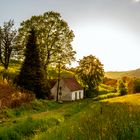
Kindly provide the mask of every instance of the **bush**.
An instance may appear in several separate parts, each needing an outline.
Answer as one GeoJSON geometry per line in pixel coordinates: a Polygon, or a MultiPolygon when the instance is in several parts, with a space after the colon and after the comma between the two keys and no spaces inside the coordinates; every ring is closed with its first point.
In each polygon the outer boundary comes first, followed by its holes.
{"type": "Polygon", "coordinates": [[[120,80],[118,81],[118,85],[117,90],[119,94],[120,92],[120,95],[125,95],[129,92],[128,91],[126,84],[122,81],[124,80],[120,80]]]}
{"type": "Polygon", "coordinates": [[[140,78],[135,78],[134,81],[134,93],[139,93],[140,91],[140,78]]]}

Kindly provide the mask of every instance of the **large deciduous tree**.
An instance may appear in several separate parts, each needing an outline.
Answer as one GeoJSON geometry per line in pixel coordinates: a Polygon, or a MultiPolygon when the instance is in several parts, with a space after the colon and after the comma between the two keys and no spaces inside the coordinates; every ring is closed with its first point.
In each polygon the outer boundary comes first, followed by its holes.
{"type": "Polygon", "coordinates": [[[6,70],[7,69],[8,69],[9,64],[13,49],[15,48],[15,43],[16,31],[13,27],[14,25],[14,21],[12,20],[7,21],[9,22],[4,22],[4,23],[3,27],[0,27],[0,61],[6,70]]]}
{"type": "Polygon", "coordinates": [[[18,40],[20,44],[24,47],[28,35],[28,31],[32,25],[36,29],[37,33],[37,42],[40,47],[41,57],[42,61],[44,65],[44,69],[48,70],[47,69],[50,64],[56,64],[57,60],[61,59],[62,62],[66,63],[70,63],[71,60],[74,60],[75,50],[74,52],[71,43],[73,40],[74,35],[72,29],[71,31],[68,25],[61,17],[59,13],[54,12],[50,11],[52,12],[47,12],[42,15],[37,16],[33,16],[29,19],[21,23],[21,27],[19,29],[19,33],[18,40]]]}
{"type": "Polygon", "coordinates": [[[35,93],[37,98],[44,98],[48,96],[49,96],[49,88],[47,86],[46,73],[43,66],[42,61],[40,59],[40,55],[39,48],[37,44],[37,41],[35,32],[34,28],[30,28],[32,29],[29,31],[28,39],[26,45],[25,54],[25,58],[21,68],[21,70],[15,81],[18,86],[23,87],[23,88],[34,92],[35,93]]]}
{"type": "Polygon", "coordinates": [[[89,97],[90,97],[97,94],[98,86],[102,80],[104,76],[104,71],[103,66],[99,60],[99,59],[94,56],[90,55],[85,57],[79,61],[79,66],[77,68],[77,72],[78,76],[81,80],[81,83],[82,81],[84,88],[85,86],[86,96],[89,97]]]}

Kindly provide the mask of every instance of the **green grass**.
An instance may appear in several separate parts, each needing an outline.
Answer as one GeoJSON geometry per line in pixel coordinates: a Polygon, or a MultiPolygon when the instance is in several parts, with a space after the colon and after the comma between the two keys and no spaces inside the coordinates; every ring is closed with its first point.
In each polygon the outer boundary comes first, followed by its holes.
{"type": "Polygon", "coordinates": [[[97,101],[110,98],[116,97],[120,96],[120,93],[109,93],[101,95],[100,95],[92,99],[95,101],[97,101]]]}
{"type": "Polygon", "coordinates": [[[40,100],[36,100],[29,104],[24,105],[18,108],[12,109],[4,109],[2,113],[4,117],[1,116],[0,122],[0,140],[50,140],[94,140],[92,139],[99,140],[125,140],[123,139],[132,140],[140,140],[140,94],[133,94],[135,95],[130,95],[108,99],[97,101],[92,100],[94,99],[87,99],[79,101],[73,102],[66,102],[62,104],[52,101],[40,100]]]}
{"type": "Polygon", "coordinates": [[[115,92],[114,93],[116,92],[116,88],[113,87],[108,85],[102,84],[99,86],[99,93],[97,94],[101,95],[111,93],[115,92]]]}
{"type": "Polygon", "coordinates": [[[8,127],[4,127],[0,132],[0,139],[7,140],[13,139],[14,140],[22,140],[23,137],[24,139],[24,137],[28,139],[28,137],[34,135],[38,132],[48,131],[46,130],[53,126],[59,124],[59,121],[57,119],[53,118],[49,118],[35,119],[31,118],[33,117],[28,117],[28,118],[22,121],[17,123],[14,125],[8,127]]]}
{"type": "Polygon", "coordinates": [[[62,123],[66,120],[72,117],[79,112],[84,108],[89,105],[90,100],[85,100],[82,104],[81,101],[64,103],[64,104],[57,103],[53,101],[40,100],[36,100],[32,102],[30,103],[32,104],[26,104],[21,106],[21,107],[13,109],[5,109],[1,112],[1,116],[0,133],[0,139],[20,139],[19,135],[20,136],[23,138],[27,136],[27,137],[31,137],[37,133],[43,132],[46,131],[52,127],[53,127],[62,123]],[[28,135],[26,134],[27,132],[28,134],[28,135]],[[30,121],[28,120],[31,119],[30,121]],[[19,128],[21,129],[16,129],[19,128]]]}
{"type": "Polygon", "coordinates": [[[131,111],[129,108],[131,107],[120,104],[111,104],[111,105],[102,103],[104,104],[98,104],[98,106],[94,105],[89,109],[85,112],[80,113],[77,117],[78,117],[78,123],[76,118],[71,122],[67,122],[61,126],[57,127],[51,132],[40,134],[40,136],[38,136],[38,139],[43,140],[46,136],[48,140],[56,139],[54,140],[66,140],[70,139],[75,140],[91,140],[95,139],[100,140],[100,139],[107,140],[109,139],[114,140],[116,139],[121,140],[127,139],[128,140],[133,139],[137,140],[140,139],[139,132],[140,134],[140,121],[139,117],[140,109],[135,110],[131,111]],[[102,109],[102,114],[101,111],[101,107],[102,109]]]}
{"type": "Polygon", "coordinates": [[[134,99],[138,101],[140,100],[140,95],[131,95],[132,99],[131,101],[130,95],[126,96],[113,99],[116,100],[112,102],[112,99],[104,100],[102,102],[98,102],[90,104],[90,106],[79,113],[74,117],[69,120],[65,123],[59,126],[57,126],[52,130],[44,133],[44,132],[40,134],[35,136],[33,139],[37,140],[38,139],[42,140],[46,138],[49,140],[55,139],[56,140],[94,140],[92,139],[98,140],[102,140],[100,139],[106,140],[110,140],[108,139],[115,140],[139,140],[140,138],[140,107],[132,101],[134,99]]]}
{"type": "Polygon", "coordinates": [[[27,103],[22,105],[22,106],[16,108],[10,109],[11,108],[1,109],[0,112],[0,119],[4,118],[8,118],[8,119],[20,117],[34,114],[38,113],[45,112],[60,108],[61,106],[62,108],[62,104],[56,103],[58,102],[53,101],[41,100],[43,99],[37,100],[37,99],[33,101],[32,102],[27,104],[27,103]]]}

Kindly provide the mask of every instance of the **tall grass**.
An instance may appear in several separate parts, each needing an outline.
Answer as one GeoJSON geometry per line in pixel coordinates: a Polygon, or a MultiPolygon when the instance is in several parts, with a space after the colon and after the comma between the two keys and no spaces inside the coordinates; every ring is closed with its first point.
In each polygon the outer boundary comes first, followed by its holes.
{"type": "Polygon", "coordinates": [[[41,119],[35,120],[30,117],[27,118],[27,119],[23,121],[11,126],[12,127],[4,127],[4,128],[0,130],[0,140],[21,140],[25,138],[26,139],[27,137],[27,139],[33,135],[35,135],[35,134],[40,132],[47,131],[47,129],[51,127],[59,124],[59,121],[57,119],[53,118],[45,119],[41,119]]]}
{"type": "Polygon", "coordinates": [[[30,102],[31,103],[26,103],[20,106],[21,107],[12,108],[14,109],[9,108],[5,108],[0,110],[0,119],[4,118],[8,118],[8,119],[12,118],[16,118],[22,116],[34,114],[42,112],[49,111],[60,108],[63,105],[61,104],[60,104],[54,101],[51,101],[39,99],[38,100],[36,99],[30,102]]]}
{"type": "Polygon", "coordinates": [[[9,116],[9,121],[0,124],[0,140],[60,140],[140,140],[140,107],[137,103],[132,104],[130,99],[132,99],[132,102],[137,99],[139,95],[128,96],[120,97],[108,100],[104,100],[107,102],[101,102],[97,101],[95,102],[91,99],[87,99],[80,101],[61,104],[51,101],[39,100],[35,100],[30,104],[26,106],[22,106],[22,107],[11,110],[7,110],[7,114],[11,115],[11,119],[9,116]],[[122,101],[122,104],[117,102],[122,101]]]}
{"type": "Polygon", "coordinates": [[[90,109],[88,109],[85,111],[79,114],[76,119],[68,121],[68,122],[58,127],[55,127],[55,129],[47,133],[43,133],[35,137],[35,139],[44,140],[44,139],[49,140],[54,140],[52,139],[59,140],[139,140],[140,138],[140,107],[132,106],[133,105],[120,104],[116,103],[114,104],[102,103],[97,104],[93,104],[90,109]]]}

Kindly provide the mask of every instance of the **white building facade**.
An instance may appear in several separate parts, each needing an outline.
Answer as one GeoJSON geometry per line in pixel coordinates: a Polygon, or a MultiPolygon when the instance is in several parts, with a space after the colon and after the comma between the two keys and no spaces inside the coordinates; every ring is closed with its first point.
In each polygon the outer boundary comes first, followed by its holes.
{"type": "Polygon", "coordinates": [[[55,100],[57,99],[57,91],[59,88],[58,94],[58,100],[65,101],[72,101],[79,100],[84,98],[84,91],[81,85],[77,82],[75,78],[64,78],[62,79],[61,79],[59,83],[59,87],[58,86],[58,82],[56,82],[56,83],[52,89],[51,88],[51,93],[55,100]],[[61,88],[61,92],[60,90],[61,88]],[[59,94],[60,93],[62,94],[59,94]]]}

